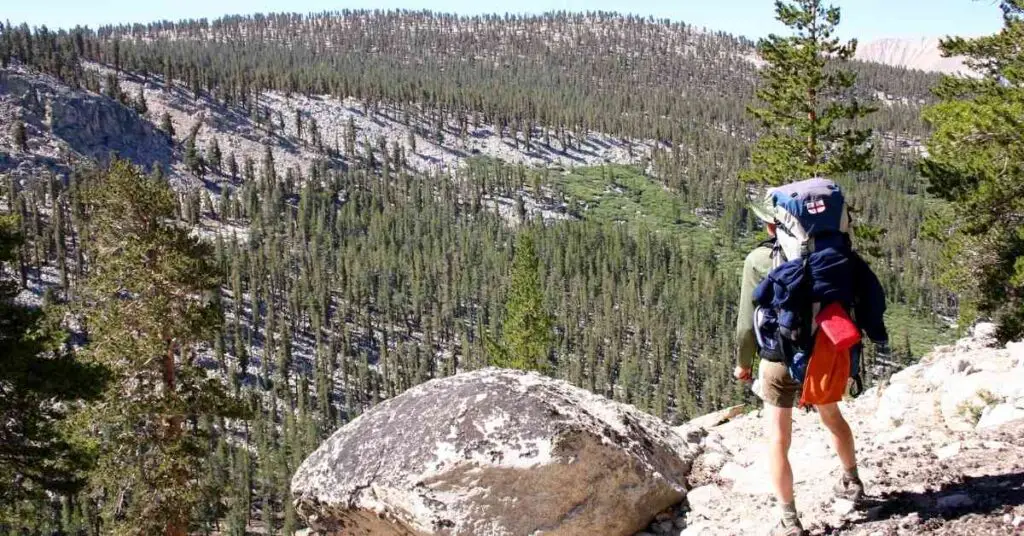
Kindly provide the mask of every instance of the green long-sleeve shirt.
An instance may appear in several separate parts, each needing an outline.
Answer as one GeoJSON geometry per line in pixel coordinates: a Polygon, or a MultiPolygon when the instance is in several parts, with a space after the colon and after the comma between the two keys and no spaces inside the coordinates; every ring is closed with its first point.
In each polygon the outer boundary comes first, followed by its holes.
{"type": "Polygon", "coordinates": [[[756,287],[767,275],[772,269],[771,248],[764,246],[759,246],[750,253],[745,259],[742,276],[740,300],[736,328],[736,337],[738,345],[737,363],[741,366],[748,368],[752,366],[754,358],[757,352],[756,341],[753,325],[753,315],[754,305],[753,294],[756,287]]]}

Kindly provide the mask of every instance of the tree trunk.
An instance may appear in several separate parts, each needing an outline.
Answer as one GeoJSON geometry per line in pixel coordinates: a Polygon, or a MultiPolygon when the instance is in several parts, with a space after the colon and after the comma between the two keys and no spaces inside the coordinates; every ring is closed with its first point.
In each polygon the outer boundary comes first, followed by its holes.
{"type": "MultiPolygon", "coordinates": [[[[807,149],[808,163],[811,167],[816,167],[818,163],[817,134],[817,113],[816,109],[817,99],[817,88],[813,86],[808,87],[809,126],[808,145],[807,149]]],[[[819,53],[818,49],[819,45],[818,33],[819,27],[819,12],[820,2],[815,1],[812,6],[812,15],[811,24],[809,30],[809,36],[812,43],[816,50],[815,54],[819,53]]]]}
{"type": "MultiPolygon", "coordinates": [[[[165,396],[172,397],[175,390],[176,381],[175,358],[175,343],[169,337],[166,341],[167,350],[163,360],[163,377],[165,396]]],[[[173,414],[166,417],[165,424],[165,442],[175,442],[181,435],[182,416],[173,414]]],[[[165,536],[187,536],[187,522],[179,519],[167,521],[165,529],[165,536]]],[[[180,475],[179,479],[183,480],[184,475],[180,475]]]]}
{"type": "Polygon", "coordinates": [[[808,90],[808,102],[810,110],[808,114],[808,118],[810,123],[807,148],[808,164],[812,166],[817,166],[819,159],[817,145],[817,131],[816,127],[818,118],[816,110],[816,100],[817,94],[815,88],[811,87],[808,90]]]}

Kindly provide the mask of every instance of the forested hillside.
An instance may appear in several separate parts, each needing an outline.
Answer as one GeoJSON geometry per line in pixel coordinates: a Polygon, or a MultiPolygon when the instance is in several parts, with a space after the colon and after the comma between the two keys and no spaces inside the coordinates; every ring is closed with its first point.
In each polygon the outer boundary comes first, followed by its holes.
{"type": "MultiPolygon", "coordinates": [[[[13,276],[43,304],[78,313],[95,258],[90,187],[101,183],[112,149],[173,186],[177,222],[209,242],[222,289],[215,302],[224,313],[211,340],[188,349],[193,360],[245,404],[249,419],[211,418],[195,424],[208,433],[209,460],[194,529],[211,534],[292,534],[298,525],[286,489],[295,467],[329,432],[373,405],[427,379],[486,366],[505,320],[514,242],[526,232],[536,244],[544,306],[553,317],[550,374],[676,423],[746,396],[731,378],[740,266],[746,250],[763,238],[746,206],[751,187],[739,180],[758,130],[746,113],[759,80],[752,42],[678,23],[611,14],[465,17],[421,12],[340,12],[308,15],[263,15],[66,31],[0,25],[0,213],[18,215],[25,238],[13,276]],[[81,124],[100,125],[83,139],[81,124]]],[[[934,282],[939,248],[918,235],[930,203],[914,166],[927,131],[919,116],[938,77],[922,72],[854,61],[858,93],[880,108],[863,123],[875,129],[875,169],[844,179],[862,222],[885,230],[874,242],[861,244],[889,294],[889,323],[898,360],[909,360],[949,337],[948,318],[956,315],[956,300],[934,282]]],[[[0,527],[96,535],[111,498],[72,494],[19,501],[0,527]]],[[[76,332],[76,343],[89,345],[88,333],[76,332]]]]}

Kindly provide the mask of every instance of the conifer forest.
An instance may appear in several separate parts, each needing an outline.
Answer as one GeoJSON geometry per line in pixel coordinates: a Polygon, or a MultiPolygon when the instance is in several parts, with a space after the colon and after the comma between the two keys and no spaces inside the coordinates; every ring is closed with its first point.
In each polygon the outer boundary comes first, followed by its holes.
{"type": "MultiPolygon", "coordinates": [[[[754,41],[673,21],[601,12],[466,17],[415,11],[344,11],[307,14],[270,14],[60,30],[0,23],[0,359],[0,420],[19,424],[0,428],[0,535],[292,535],[303,527],[290,501],[289,483],[296,466],[333,431],[382,401],[431,379],[494,365],[533,369],[646,411],[674,424],[754,397],[734,379],[736,314],[743,258],[767,236],[747,206],[776,177],[750,164],[767,125],[751,109],[772,98],[754,41]],[[133,134],[120,139],[96,129],[64,134],[75,121],[133,134]],[[311,109],[343,102],[349,115],[334,121],[311,109]]],[[[948,95],[935,92],[942,75],[843,58],[821,62],[822,73],[847,77],[823,96],[864,106],[836,122],[861,131],[872,150],[854,167],[828,170],[846,188],[859,227],[854,243],[878,274],[888,295],[892,358],[868,357],[868,382],[874,382],[956,336],[958,327],[991,312],[981,290],[949,284],[970,277],[943,239],[940,215],[950,213],[963,184],[938,193],[921,173],[928,143],[948,95]]]]}

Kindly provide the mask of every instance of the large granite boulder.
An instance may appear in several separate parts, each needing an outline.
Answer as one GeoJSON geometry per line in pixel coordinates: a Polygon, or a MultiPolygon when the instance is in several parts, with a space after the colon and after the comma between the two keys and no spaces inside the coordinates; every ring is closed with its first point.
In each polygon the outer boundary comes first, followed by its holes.
{"type": "Polygon", "coordinates": [[[501,536],[558,535],[630,535],[644,528],[661,511],[684,499],[686,478],[697,449],[656,418],[559,381],[535,374],[491,368],[428,382],[383,403],[341,428],[302,463],[292,480],[292,488],[298,512],[321,534],[394,536],[429,535],[501,536]]]}

